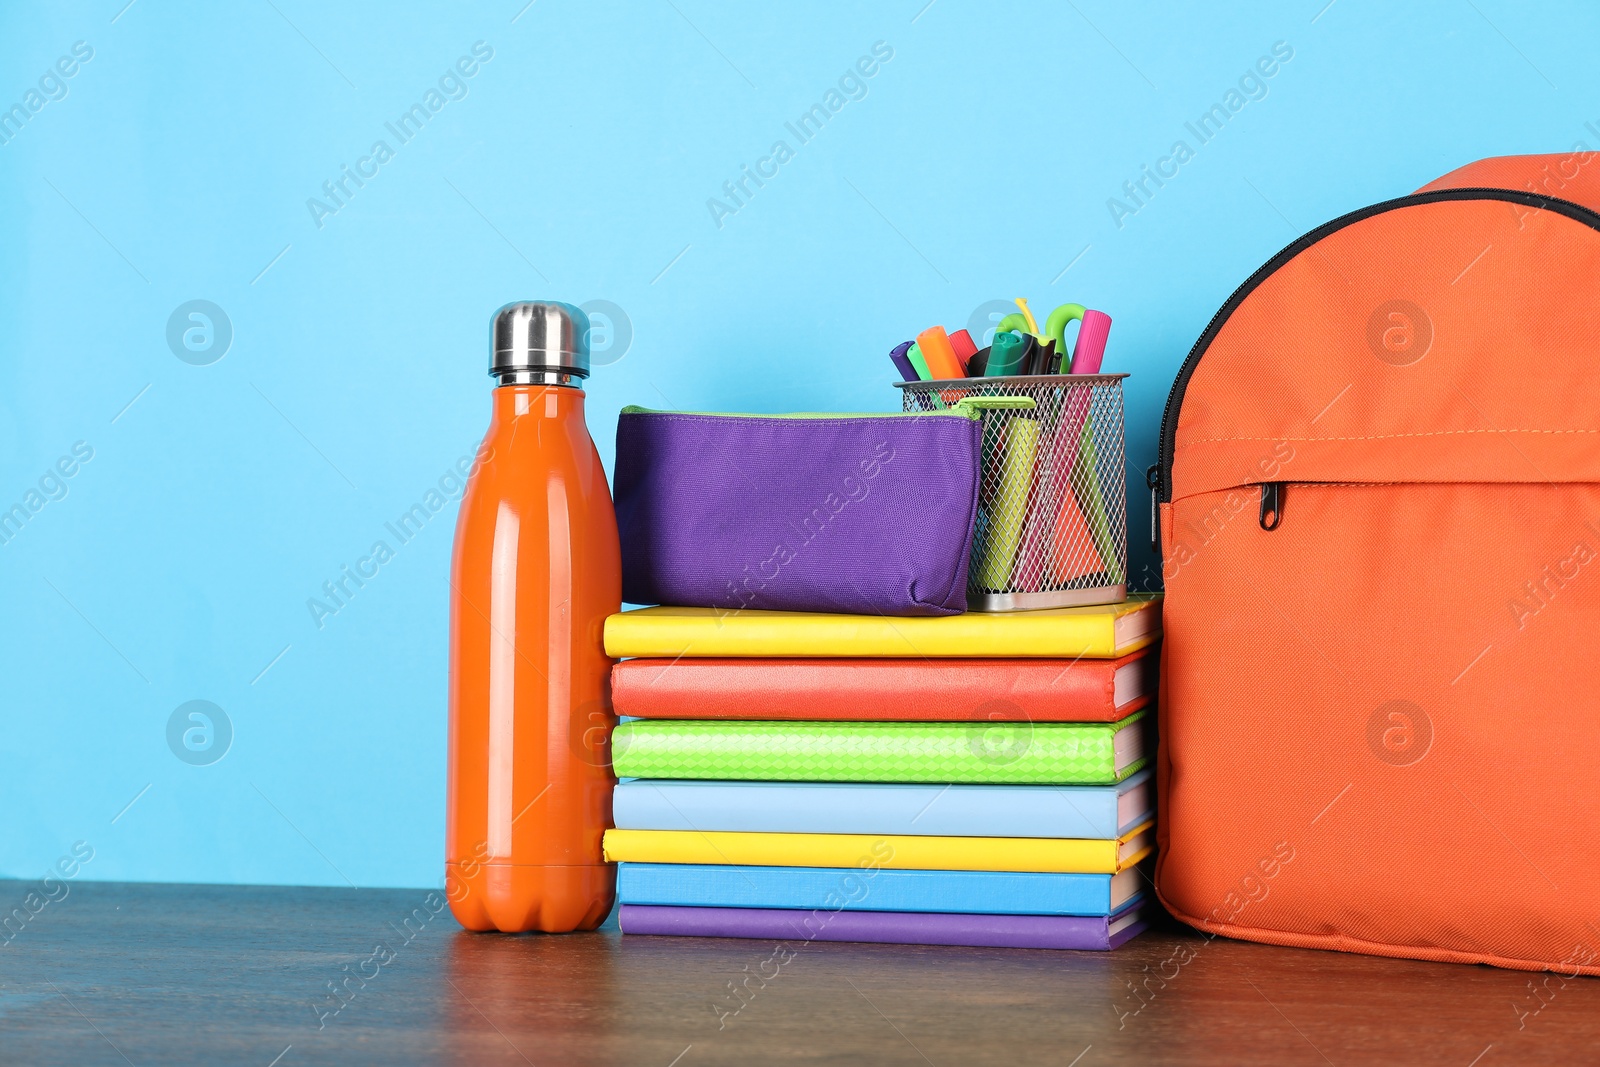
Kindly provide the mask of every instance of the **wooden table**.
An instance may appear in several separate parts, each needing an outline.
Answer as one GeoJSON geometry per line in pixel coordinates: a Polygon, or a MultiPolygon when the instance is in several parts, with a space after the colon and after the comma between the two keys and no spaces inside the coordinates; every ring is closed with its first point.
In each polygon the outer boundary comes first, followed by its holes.
{"type": "MultiPolygon", "coordinates": [[[[318,1063],[611,1064],[688,1067],[714,1063],[1099,1065],[1112,1064],[1479,1064],[1600,1061],[1600,981],[1212,941],[1177,926],[1148,932],[1112,954],[788,942],[792,956],[778,968],[770,942],[620,936],[614,931],[560,937],[477,935],[461,932],[446,912],[431,915],[426,891],[71,883],[67,897],[46,904],[0,946],[0,1062],[7,1064],[243,1064],[284,1067],[318,1063]],[[727,983],[775,970],[736,1000],[727,983]],[[361,971],[339,1001],[327,986],[361,971]]],[[[20,906],[30,885],[0,881],[0,906],[20,906]]]]}

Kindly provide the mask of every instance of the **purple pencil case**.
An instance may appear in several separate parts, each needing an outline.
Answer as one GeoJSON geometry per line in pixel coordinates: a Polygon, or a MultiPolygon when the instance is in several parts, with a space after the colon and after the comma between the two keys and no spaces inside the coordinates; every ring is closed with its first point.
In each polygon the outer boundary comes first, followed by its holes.
{"type": "Polygon", "coordinates": [[[622,549],[623,599],[630,603],[906,616],[956,614],[965,610],[968,565],[978,498],[982,405],[963,404],[945,412],[902,415],[737,415],[665,412],[629,407],[619,417],[613,488],[622,549]]]}

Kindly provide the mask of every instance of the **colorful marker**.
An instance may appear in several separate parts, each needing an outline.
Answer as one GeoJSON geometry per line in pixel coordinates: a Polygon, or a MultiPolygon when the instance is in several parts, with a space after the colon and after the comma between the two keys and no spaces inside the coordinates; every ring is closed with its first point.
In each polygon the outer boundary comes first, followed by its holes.
{"type": "Polygon", "coordinates": [[[920,377],[906,354],[914,342],[907,341],[896,346],[890,353],[890,357],[902,381],[916,381],[920,377]]]}
{"type": "Polygon", "coordinates": [[[985,373],[987,377],[1011,376],[1019,374],[1023,357],[1026,350],[1022,336],[1013,331],[996,332],[992,343],[985,373]]]}
{"type": "Polygon", "coordinates": [[[917,344],[934,380],[957,379],[965,377],[964,362],[957,357],[943,326],[932,326],[918,335],[917,344]]]}

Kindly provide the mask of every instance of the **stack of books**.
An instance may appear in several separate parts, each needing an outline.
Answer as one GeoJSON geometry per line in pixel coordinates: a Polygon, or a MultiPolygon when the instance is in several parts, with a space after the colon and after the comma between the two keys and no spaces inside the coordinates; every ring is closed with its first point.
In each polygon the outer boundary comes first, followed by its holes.
{"type": "Polygon", "coordinates": [[[1154,848],[1154,785],[1145,766],[1153,754],[1154,657],[1148,651],[1159,636],[1159,597],[1138,595],[1122,604],[1013,613],[900,618],[654,607],[615,615],[605,625],[606,651],[615,658],[612,701],[623,720],[613,736],[615,829],[605,833],[605,857],[617,863],[622,933],[1102,950],[1116,947],[1142,930],[1150,903],[1139,864],[1154,848]]]}

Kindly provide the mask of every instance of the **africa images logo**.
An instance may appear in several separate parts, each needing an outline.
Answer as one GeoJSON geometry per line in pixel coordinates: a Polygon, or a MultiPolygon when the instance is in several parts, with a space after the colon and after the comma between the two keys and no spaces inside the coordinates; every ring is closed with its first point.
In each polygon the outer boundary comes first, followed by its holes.
{"type": "Polygon", "coordinates": [[[1426,356],[1431,347],[1434,333],[1431,318],[1421,306],[1409,300],[1397,299],[1384,302],[1374,309],[1367,322],[1366,337],[1370,350],[1381,361],[1395,367],[1405,367],[1416,363],[1426,356]]]}
{"type": "Polygon", "coordinates": [[[233,330],[230,318],[220,306],[209,300],[195,299],[182,303],[172,311],[166,325],[165,336],[169,348],[177,358],[193,366],[206,366],[217,362],[225,356],[231,346],[233,330]]]}
{"type": "Polygon", "coordinates": [[[169,717],[166,728],[166,738],[169,749],[181,761],[192,766],[208,766],[221,760],[229,751],[233,737],[232,721],[224,710],[212,702],[204,700],[191,700],[177,707],[169,717]]]}
{"type": "Polygon", "coordinates": [[[1409,767],[1421,761],[1430,751],[1434,736],[1431,720],[1425,711],[1415,703],[1404,700],[1392,700],[1375,709],[1368,721],[1366,731],[1369,749],[1380,760],[1395,767],[1409,767]]]}

